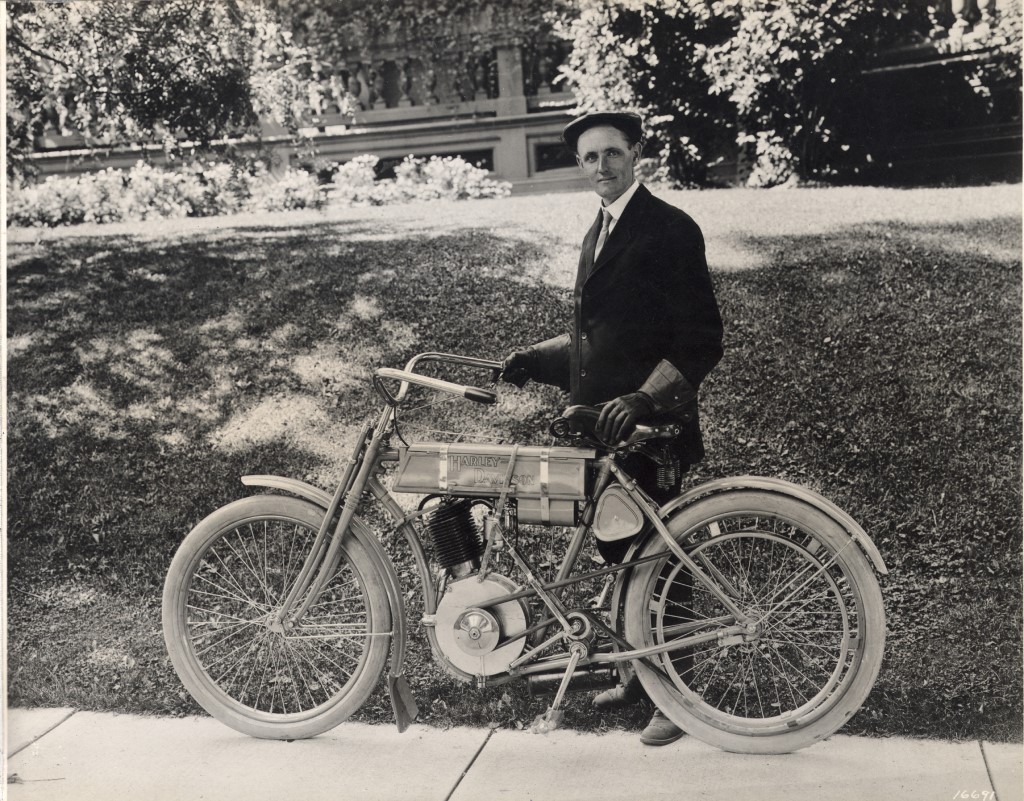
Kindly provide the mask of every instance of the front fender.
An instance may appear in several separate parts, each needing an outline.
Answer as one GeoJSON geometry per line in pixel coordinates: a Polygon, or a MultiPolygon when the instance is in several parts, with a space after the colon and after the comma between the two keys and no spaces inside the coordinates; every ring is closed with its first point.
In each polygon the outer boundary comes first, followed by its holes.
{"type": "MultiPolygon", "coordinates": [[[[400,731],[404,731],[416,716],[417,710],[405,683],[403,668],[407,645],[406,614],[397,572],[381,543],[358,517],[354,517],[349,531],[370,555],[384,584],[391,609],[393,637],[393,645],[389,675],[389,685],[400,731]]],[[[331,496],[322,490],[305,482],[285,477],[269,475],[251,475],[240,478],[245,486],[271,488],[288,492],[310,501],[326,511],[331,503],[331,496]]]]}

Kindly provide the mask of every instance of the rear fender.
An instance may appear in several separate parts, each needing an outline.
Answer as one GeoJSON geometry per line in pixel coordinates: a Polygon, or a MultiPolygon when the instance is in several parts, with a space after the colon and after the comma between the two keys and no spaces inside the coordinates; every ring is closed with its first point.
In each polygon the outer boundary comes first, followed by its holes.
{"type": "MultiPolygon", "coordinates": [[[[418,711],[405,679],[403,668],[407,645],[406,615],[400,585],[395,568],[382,545],[360,518],[354,516],[349,531],[369,554],[384,584],[390,607],[393,642],[388,684],[399,730],[404,731],[416,717],[418,711]]],[[[310,501],[326,511],[331,503],[331,496],[314,486],[295,479],[269,475],[251,475],[240,478],[244,485],[254,487],[264,487],[285,491],[310,501]]]]}
{"type": "MultiPolygon", "coordinates": [[[[789,496],[812,506],[827,515],[843,528],[865,554],[879,574],[888,575],[888,570],[878,549],[863,528],[849,515],[825,497],[803,486],[780,479],[748,475],[715,480],[697,486],[679,495],[661,507],[658,512],[660,519],[667,522],[673,515],[697,501],[713,495],[736,490],[754,490],[778,493],[789,496]]],[[[626,588],[631,570],[623,570],[615,584],[611,603],[613,621],[617,627],[626,588]]],[[[659,536],[652,528],[636,539],[623,558],[624,563],[635,557],[651,538],[659,536]]]]}
{"type": "Polygon", "coordinates": [[[878,549],[863,528],[848,514],[827,498],[803,486],[777,478],[754,476],[740,476],[711,481],[693,488],[673,499],[659,509],[659,517],[665,521],[674,513],[698,500],[711,495],[734,490],[758,490],[786,495],[810,505],[829,516],[846,531],[862,550],[879,574],[888,575],[888,570],[878,549]]]}

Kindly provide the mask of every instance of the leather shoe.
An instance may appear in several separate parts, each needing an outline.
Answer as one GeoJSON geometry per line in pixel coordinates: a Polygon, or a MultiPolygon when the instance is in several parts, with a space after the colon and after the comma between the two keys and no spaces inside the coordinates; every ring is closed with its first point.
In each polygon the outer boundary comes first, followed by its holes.
{"type": "Polygon", "coordinates": [[[592,702],[593,707],[597,709],[609,710],[622,708],[636,703],[643,697],[638,682],[629,681],[624,685],[619,685],[611,689],[602,692],[595,697],[592,702]]]}
{"type": "Polygon", "coordinates": [[[685,732],[669,720],[661,711],[656,710],[649,723],[640,735],[640,739],[643,744],[653,746],[660,746],[672,743],[680,739],[685,732]]]}

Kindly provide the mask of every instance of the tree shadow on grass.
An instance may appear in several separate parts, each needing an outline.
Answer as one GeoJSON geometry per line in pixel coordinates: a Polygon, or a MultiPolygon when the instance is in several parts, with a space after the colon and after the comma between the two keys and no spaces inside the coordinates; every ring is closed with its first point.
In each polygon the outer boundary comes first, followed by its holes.
{"type": "MultiPolygon", "coordinates": [[[[234,228],[181,238],[61,238],[40,246],[13,246],[9,278],[9,531],[13,615],[37,611],[20,591],[53,581],[82,581],[151,605],[177,542],[200,517],[241,493],[238,474],[273,471],[330,486],[361,422],[376,405],[367,380],[373,367],[401,365],[415,351],[438,350],[499,358],[512,347],[566,330],[571,312],[566,290],[533,279],[548,257],[544,246],[474,230],[418,238],[375,237],[366,225],[326,224],[300,228],[234,228]]],[[[1019,618],[1005,612],[1020,609],[1020,283],[1019,232],[1005,219],[959,227],[858,225],[823,236],[744,240],[740,247],[766,255],[767,267],[714,275],[726,323],[727,356],[702,390],[709,457],[691,480],[751,472],[786,477],[823,491],[866,526],[893,572],[884,583],[891,639],[879,687],[853,726],[878,732],[1012,733],[1019,706],[1019,618]],[[964,685],[956,654],[967,649],[993,666],[964,685]],[[910,690],[930,683],[946,711],[939,715],[910,690]],[[979,698],[992,700],[1005,712],[978,711],[979,698]]],[[[538,442],[563,397],[552,389],[505,390],[496,408],[454,402],[432,410],[442,430],[478,428],[504,438],[538,442]]],[[[125,688],[117,708],[183,709],[169,688],[151,708],[125,688]]],[[[138,643],[137,664],[152,664],[162,647],[157,626],[138,643]]],[[[435,670],[418,685],[424,694],[451,692],[451,681],[435,670]]],[[[448,721],[471,721],[470,711],[449,708],[448,721]]],[[[87,632],[89,608],[70,618],[87,632]]],[[[87,695],[71,688],[67,704],[87,695]]]]}
{"type": "MultiPolygon", "coordinates": [[[[543,258],[537,247],[474,232],[408,241],[351,240],[351,227],[328,226],[253,239],[250,231],[206,240],[144,246],[125,240],[54,242],[47,254],[13,263],[9,276],[9,366],[13,536],[54,541],[57,504],[29,511],[24,500],[33,494],[25,470],[44,480],[49,492],[80,505],[84,483],[107,500],[97,506],[123,509],[126,498],[144,491],[148,472],[97,487],[95,477],[57,472],[62,464],[102,461],[111,465],[172,463],[183,456],[200,460],[257,449],[292,448],[293,459],[277,459],[302,477],[336,470],[347,455],[360,422],[378,406],[368,382],[373,367],[401,364],[419,350],[439,350],[499,358],[516,344],[543,338],[563,329],[568,312],[563,294],[516,279],[524,265],[543,258]],[[77,458],[61,457],[68,448],[77,458]]],[[[521,417],[542,413],[535,391],[497,405],[495,426],[522,427],[521,417]]],[[[61,546],[94,549],[95,526],[65,533],[61,546]]],[[[101,540],[145,536],[111,524],[102,533],[101,540]]],[[[191,510],[211,505],[170,497],[173,507],[191,510]]],[[[448,415],[447,424],[459,423],[459,415],[448,415]]]]}

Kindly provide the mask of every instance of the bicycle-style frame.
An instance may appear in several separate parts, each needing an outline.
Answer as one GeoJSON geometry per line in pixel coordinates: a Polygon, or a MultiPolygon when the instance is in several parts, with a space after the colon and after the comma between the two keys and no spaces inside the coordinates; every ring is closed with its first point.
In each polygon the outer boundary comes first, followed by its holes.
{"type": "MultiPolygon", "coordinates": [[[[503,645],[555,628],[555,632],[510,662],[507,674],[499,679],[564,671],[548,716],[557,710],[575,670],[589,666],[641,660],[666,682],[671,681],[650,657],[710,642],[724,647],[749,641],[760,633],[760,622],[743,612],[736,600],[738,594],[711,564],[699,565],[670,533],[658,506],[617,462],[615,449],[596,458],[596,478],[553,581],[541,582],[512,543],[504,543],[501,524],[485,526],[485,552],[480,572],[486,576],[488,556],[495,550],[506,550],[529,586],[477,605],[485,610],[519,599],[538,598],[551,615],[499,644],[503,645]],[[566,609],[562,603],[563,589],[580,582],[605,577],[605,585],[597,605],[600,610],[616,577],[645,563],[666,559],[673,554],[690,576],[722,604],[728,616],[673,625],[671,641],[639,648],[626,641],[612,626],[585,609],[566,609]],[[668,551],[575,575],[573,570],[584,546],[600,495],[613,483],[620,486],[642,512],[651,530],[663,540],[668,551]],[[585,639],[594,629],[607,638],[615,650],[591,650],[585,639]],[[568,644],[568,652],[550,658],[541,655],[559,641],[568,644]]],[[[397,410],[413,384],[462,396],[481,403],[493,403],[496,395],[487,389],[456,384],[416,373],[417,366],[430,361],[499,371],[500,362],[442,353],[423,353],[410,360],[403,371],[380,367],[374,377],[374,386],[386,402],[375,423],[364,427],[342,478],[327,508],[313,547],[274,622],[284,630],[295,628],[312,605],[337,565],[342,542],[364,497],[374,497],[396,523],[412,552],[423,589],[424,623],[431,626],[439,595],[415,521],[421,513],[406,514],[376,476],[384,464],[398,460],[398,451],[387,446],[397,410]],[[384,383],[385,378],[402,382],[398,391],[392,395],[384,383]]],[[[400,599],[393,612],[395,648],[389,685],[400,729],[416,715],[414,709],[403,709],[403,698],[411,700],[400,668],[404,659],[406,619],[400,599]]],[[[805,580],[806,584],[831,565],[823,563],[805,580]]],[[[269,484],[258,477],[246,477],[246,484],[269,484]]],[[[481,686],[489,682],[482,675],[476,679],[481,686]]]]}
{"type": "Polygon", "coordinates": [[[391,444],[401,407],[413,385],[492,404],[496,393],[420,374],[419,365],[432,362],[500,373],[499,362],[442,353],[416,355],[402,370],[379,368],[372,380],[385,405],[361,430],[333,495],[300,480],[270,475],[245,475],[243,484],[273,490],[234,501],[207,515],[185,538],[170,565],[162,599],[164,635],[173,666],[194,699],[225,724],[254,736],[287,739],[315,736],[345,720],[365,703],[385,668],[397,725],[404,731],[418,714],[404,670],[408,621],[402,586],[384,544],[359,515],[364,502],[375,502],[408,545],[422,587],[423,625],[436,659],[456,677],[483,687],[521,679],[545,695],[557,686],[549,711],[533,722],[536,732],[555,728],[571,681],[593,688],[634,671],[650,698],[674,723],[708,743],[744,753],[785,753],[835,733],[866,699],[880,668],[885,638],[884,602],[874,574],[887,574],[882,557],[860,525],[821,494],[780,479],[746,475],[696,485],[659,507],[622,466],[618,455],[636,450],[655,455],[657,443],[678,433],[673,425],[638,425],[625,442],[609,446],[594,433],[595,409],[573,406],[551,425],[555,436],[579,436],[584,449],[502,448],[497,460],[509,462],[503,481],[450,475],[446,443],[391,444]],[[538,577],[515,537],[519,523],[556,525],[569,520],[568,504],[575,504],[572,530],[557,568],[538,577]],[[591,531],[636,534],[622,562],[593,569],[580,558],[591,531]],[[377,476],[398,461],[395,491],[427,495],[416,511],[408,512],[377,476]],[[537,484],[512,474],[519,454],[539,466],[537,484]],[[596,599],[580,601],[569,590],[591,580],[604,583],[596,599]],[[473,505],[486,507],[479,533],[473,505]],[[431,475],[431,454],[444,457],[431,475]],[[613,522],[623,509],[628,525],[613,522]],[[437,553],[428,560],[428,540],[437,553]]]}

